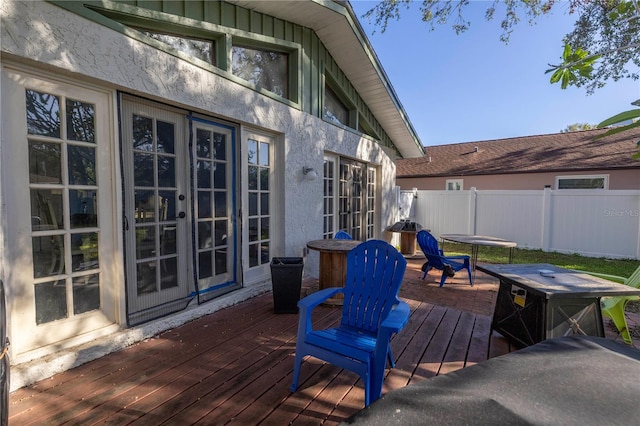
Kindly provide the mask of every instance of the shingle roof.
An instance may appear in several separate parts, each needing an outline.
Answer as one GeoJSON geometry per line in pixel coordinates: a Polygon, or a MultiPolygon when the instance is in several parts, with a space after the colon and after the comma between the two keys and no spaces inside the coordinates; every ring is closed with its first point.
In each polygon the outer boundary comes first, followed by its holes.
{"type": "Polygon", "coordinates": [[[603,129],[522,137],[424,147],[426,152],[425,158],[397,159],[396,177],[455,176],[557,171],[635,168],[640,169],[640,159],[635,159],[631,156],[637,152],[640,138],[640,127],[593,141],[594,136],[607,131],[603,129]]]}

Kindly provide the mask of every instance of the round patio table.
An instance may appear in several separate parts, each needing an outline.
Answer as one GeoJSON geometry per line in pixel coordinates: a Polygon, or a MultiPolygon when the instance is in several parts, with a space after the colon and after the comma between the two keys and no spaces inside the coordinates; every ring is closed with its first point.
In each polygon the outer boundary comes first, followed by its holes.
{"type": "MultiPolygon", "coordinates": [[[[346,263],[347,253],[362,242],[357,240],[333,239],[322,239],[307,242],[307,248],[318,251],[320,255],[319,266],[319,289],[323,289],[331,287],[343,287],[346,279],[346,273],[347,267],[346,263]]],[[[339,294],[327,300],[326,304],[333,305],[343,305],[343,294],[339,294]]]]}

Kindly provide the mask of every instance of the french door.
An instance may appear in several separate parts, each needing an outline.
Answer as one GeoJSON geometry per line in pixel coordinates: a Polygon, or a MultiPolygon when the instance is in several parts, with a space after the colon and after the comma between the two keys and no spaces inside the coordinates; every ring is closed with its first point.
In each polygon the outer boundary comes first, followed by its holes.
{"type": "Polygon", "coordinates": [[[365,223],[365,199],[366,177],[365,173],[366,167],[364,164],[351,160],[341,159],[339,167],[339,208],[338,217],[339,229],[348,232],[354,239],[363,241],[367,239],[365,223]]]}
{"type": "Polygon", "coordinates": [[[236,205],[235,196],[233,128],[194,117],[184,111],[123,95],[122,110],[123,160],[128,313],[129,324],[135,324],[183,309],[196,295],[200,302],[237,286],[236,271],[237,240],[234,221],[236,205]]]}

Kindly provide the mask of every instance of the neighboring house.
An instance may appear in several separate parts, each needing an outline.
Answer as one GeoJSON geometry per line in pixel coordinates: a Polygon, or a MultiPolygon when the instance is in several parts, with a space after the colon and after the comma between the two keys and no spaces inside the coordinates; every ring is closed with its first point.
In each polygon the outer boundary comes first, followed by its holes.
{"type": "MultiPolygon", "coordinates": [[[[21,363],[140,324],[248,289],[270,289],[270,260],[275,256],[304,256],[307,241],[331,236],[340,228],[360,239],[391,237],[383,230],[395,220],[395,160],[423,156],[423,148],[348,2],[334,1],[15,1],[1,0],[2,133],[0,183],[0,276],[7,288],[12,363],[21,363]]],[[[317,261],[310,261],[305,273],[317,274],[317,261]]]]}
{"type": "Polygon", "coordinates": [[[640,189],[640,159],[631,158],[639,150],[640,127],[628,131],[594,140],[595,136],[602,134],[606,130],[592,130],[464,143],[425,147],[426,153],[424,158],[402,159],[397,161],[396,176],[397,184],[404,190],[415,188],[423,190],[467,190],[473,187],[479,190],[524,190],[589,188],[618,189],[640,189]]]}

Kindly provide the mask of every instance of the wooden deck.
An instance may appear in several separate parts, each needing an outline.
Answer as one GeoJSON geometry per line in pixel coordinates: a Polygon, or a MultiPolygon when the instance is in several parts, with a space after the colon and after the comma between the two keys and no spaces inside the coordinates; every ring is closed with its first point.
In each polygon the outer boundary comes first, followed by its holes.
{"type": "MultiPolygon", "coordinates": [[[[240,425],[339,424],[364,406],[364,391],[357,375],[314,359],[303,362],[299,390],[293,394],[289,392],[297,327],[297,314],[274,314],[271,292],[202,318],[120,351],[16,391],[10,397],[10,425],[53,425],[128,424],[145,425],[236,424],[240,425]]],[[[490,324],[497,291],[497,281],[479,272],[472,288],[460,273],[441,289],[437,285],[434,274],[422,282],[420,266],[424,260],[414,258],[409,263],[400,296],[410,304],[412,313],[409,323],[391,342],[398,366],[388,371],[383,392],[471,365],[510,351],[509,345],[500,336],[491,334],[490,324]]],[[[319,326],[333,324],[339,317],[340,309],[321,306],[313,320],[319,326]]],[[[304,283],[306,291],[313,291],[315,282],[309,280],[304,283]]]]}

